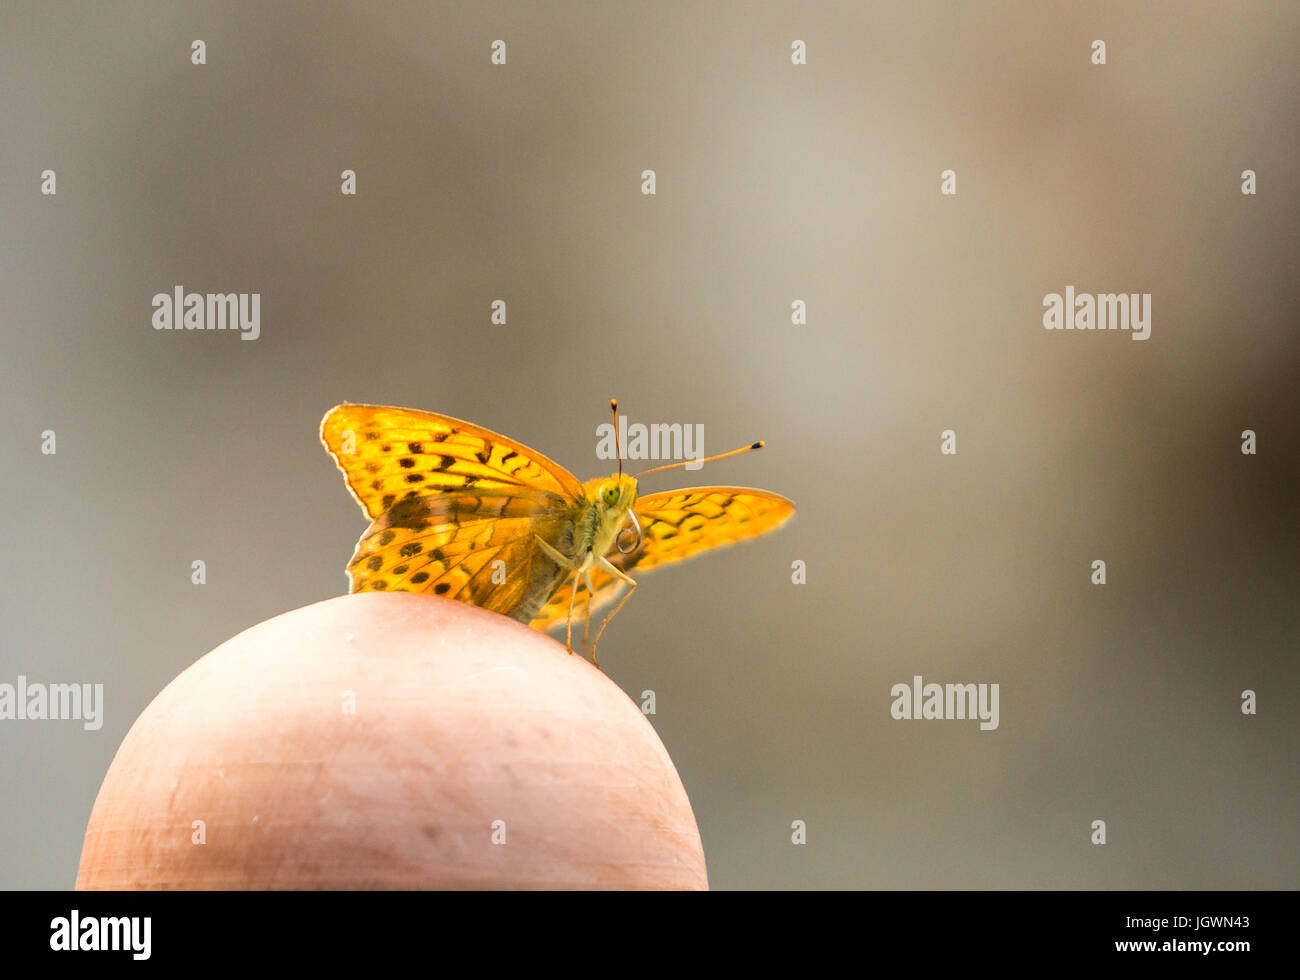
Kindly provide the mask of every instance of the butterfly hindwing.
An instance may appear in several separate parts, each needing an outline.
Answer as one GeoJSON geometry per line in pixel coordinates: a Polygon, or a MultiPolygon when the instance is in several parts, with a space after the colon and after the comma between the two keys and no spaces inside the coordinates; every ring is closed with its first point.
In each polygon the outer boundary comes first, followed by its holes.
{"type": "Polygon", "coordinates": [[[536,594],[548,595],[564,574],[536,545],[536,534],[552,540],[563,534],[562,522],[553,519],[528,517],[449,520],[425,519],[420,500],[398,505],[375,521],[362,537],[348,567],[352,591],[398,591],[427,592],[512,616],[536,594]]]}
{"type": "MultiPolygon", "coordinates": [[[[706,551],[745,540],[779,527],[795,512],[793,503],[780,495],[757,489],[717,486],[668,491],[639,497],[633,508],[642,527],[642,545],[628,555],[614,549],[605,557],[623,572],[642,571],[690,559],[706,551]]],[[[562,624],[568,615],[572,583],[563,581],[532,622],[533,627],[546,630],[562,624]]],[[[618,594],[621,582],[600,568],[591,569],[594,592],[589,607],[593,611],[611,602],[618,594]]],[[[584,586],[574,606],[575,616],[587,611],[588,597],[584,586]]]]}

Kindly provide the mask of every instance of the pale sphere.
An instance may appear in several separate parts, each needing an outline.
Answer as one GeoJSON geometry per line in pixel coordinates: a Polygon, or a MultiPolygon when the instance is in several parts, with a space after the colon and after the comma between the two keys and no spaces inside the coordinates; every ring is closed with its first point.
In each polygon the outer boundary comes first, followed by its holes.
{"type": "Polygon", "coordinates": [[[130,729],[105,776],[88,825],[77,882],[79,889],[433,889],[708,888],[700,837],[685,790],[657,734],[638,706],[598,669],[534,629],[476,607],[426,595],[374,592],[342,596],[280,615],[239,634],[193,664],[159,694],[130,729]]]}

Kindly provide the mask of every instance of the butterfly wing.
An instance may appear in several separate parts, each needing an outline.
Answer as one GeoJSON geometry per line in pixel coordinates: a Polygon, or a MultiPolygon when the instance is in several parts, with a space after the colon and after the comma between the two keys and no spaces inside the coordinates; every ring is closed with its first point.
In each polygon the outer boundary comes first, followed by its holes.
{"type": "Polygon", "coordinates": [[[583,498],[582,484],[572,474],[547,457],[497,433],[452,417],[409,409],[375,405],[345,404],[330,409],[321,422],[320,440],[344,474],[351,492],[372,520],[401,500],[448,491],[541,491],[569,502],[583,498]]]}
{"type": "MultiPolygon", "coordinates": [[[[567,573],[542,552],[535,542],[539,534],[550,543],[571,540],[572,521],[539,514],[514,518],[473,518],[473,506],[448,508],[441,516],[424,501],[414,500],[400,503],[376,520],[361,538],[348,568],[351,591],[399,591],[426,592],[469,603],[527,621],[567,573]]],[[[500,500],[484,501],[478,506],[496,509],[500,500]]]]}
{"type": "MultiPolygon", "coordinates": [[[[692,488],[640,496],[633,508],[642,527],[642,545],[627,555],[613,548],[606,558],[623,572],[644,571],[690,559],[706,551],[738,542],[776,529],[794,514],[794,503],[781,495],[758,489],[716,486],[692,488]]],[[[572,582],[562,583],[530,624],[545,631],[563,623],[568,615],[572,582]]],[[[618,594],[621,583],[613,576],[597,567],[590,570],[594,589],[590,607],[593,611],[611,602],[618,594]]],[[[574,613],[587,610],[587,596],[579,595],[574,613]]]]}
{"type": "Polygon", "coordinates": [[[344,474],[350,490],[373,522],[360,540],[348,568],[350,591],[398,591],[429,592],[527,620],[544,601],[565,574],[537,545],[538,534],[561,553],[571,554],[574,516],[585,496],[579,480],[543,455],[497,433],[448,416],[389,406],[341,405],[330,410],[321,422],[321,441],[344,474]]]}

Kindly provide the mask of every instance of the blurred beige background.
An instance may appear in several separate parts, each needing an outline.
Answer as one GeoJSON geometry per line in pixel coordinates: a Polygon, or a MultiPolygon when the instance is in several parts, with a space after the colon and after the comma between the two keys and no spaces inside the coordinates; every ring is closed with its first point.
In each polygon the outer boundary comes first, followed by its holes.
{"type": "Polygon", "coordinates": [[[97,786],[131,721],[169,680],[209,649],[260,620],[345,590],[343,567],[365,523],[315,436],[321,414],[342,399],[409,405],[470,419],[541,449],[585,478],[602,473],[594,435],[614,394],[634,421],[703,423],[709,452],[764,437],[765,453],[647,480],[649,490],[707,481],[767,487],[794,498],[800,513],[781,534],[648,577],[600,646],[604,668],[628,693],[657,692],[656,725],[693,799],[715,888],[1293,888],[1300,884],[1297,683],[1300,426],[1297,217],[1300,7],[1276,3],[926,4],[86,4],[7,2],[0,11],[0,289],[3,486],[0,681],[105,682],[107,713],[99,733],[72,722],[0,722],[0,887],[70,888],[97,786]],[[150,298],[174,287],[262,294],[262,338],[153,331],[150,298]],[[1152,338],[1045,332],[1041,298],[1065,288],[1152,293],[1152,338]],[[918,674],[931,681],[1000,683],[1001,726],[891,720],[889,688],[918,674]],[[1092,559],[1108,561],[1109,585],[1089,584],[1092,559]],[[957,171],[958,196],[940,196],[939,173],[957,171]],[[958,456],[940,456],[939,433],[957,431],[958,456]],[[791,300],[808,302],[808,326],[790,325],[791,300]],[[1239,453],[1242,429],[1258,432],[1259,455],[1239,453]],[[508,301],[508,326],[488,323],[495,298],[508,301]],[[38,193],[43,169],[57,171],[57,197],[38,193]],[[345,168],[358,172],[357,197],[338,193],[345,168]],[[657,170],[658,196],[639,193],[644,168],[657,170]],[[1089,844],[1092,820],[1107,821],[1109,844],[1089,844]],[[809,64],[790,65],[792,40],[807,41],[809,64]],[[40,455],[42,430],[57,431],[57,456],[40,455]],[[1107,40],[1108,65],[1089,64],[1095,38],[1107,40]],[[1258,692],[1259,715],[1240,714],[1245,688],[1258,692]],[[807,561],[808,585],[790,584],[792,560],[807,561]],[[488,63],[496,38],[508,42],[507,66],[488,63]],[[192,39],[207,42],[207,65],[190,65],[192,39]],[[193,559],[207,561],[208,585],[190,584],[193,559]],[[1258,172],[1258,196],[1239,193],[1246,168],[1258,172]],[[794,819],[807,821],[808,844],[790,844],[794,819]]]}

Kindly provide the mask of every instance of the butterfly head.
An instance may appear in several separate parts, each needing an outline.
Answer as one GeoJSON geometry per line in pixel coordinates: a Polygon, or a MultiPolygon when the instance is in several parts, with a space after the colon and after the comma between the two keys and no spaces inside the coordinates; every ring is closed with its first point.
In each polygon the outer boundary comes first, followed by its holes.
{"type": "Polygon", "coordinates": [[[599,539],[614,541],[624,554],[634,551],[641,545],[641,529],[633,507],[637,497],[637,481],[632,475],[618,474],[605,479],[592,481],[588,486],[590,497],[596,510],[599,539]]]}
{"type": "Polygon", "coordinates": [[[621,516],[630,511],[637,497],[637,479],[629,474],[620,474],[599,482],[597,489],[597,502],[604,514],[611,517],[621,516]]]}

